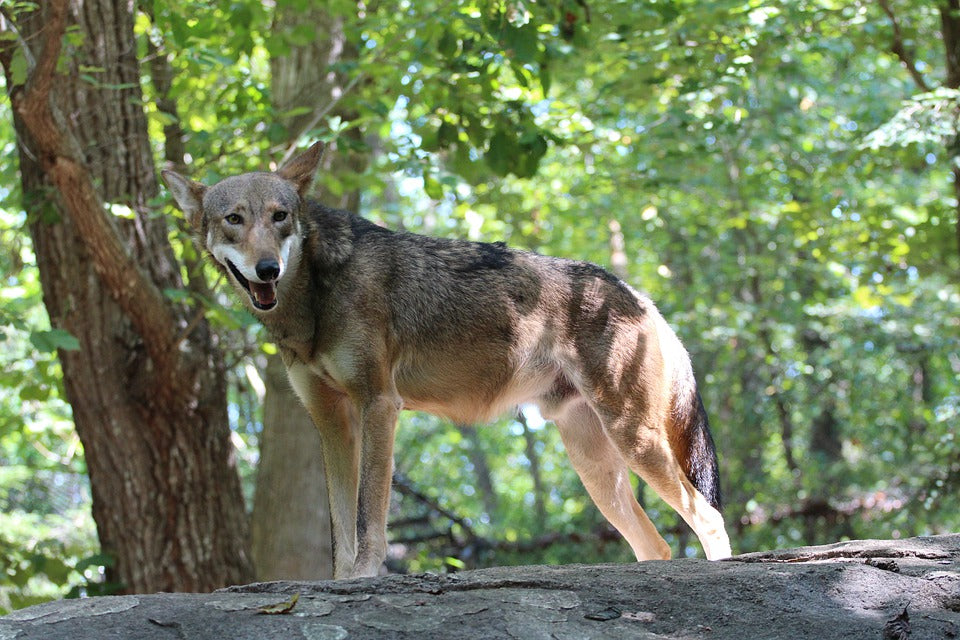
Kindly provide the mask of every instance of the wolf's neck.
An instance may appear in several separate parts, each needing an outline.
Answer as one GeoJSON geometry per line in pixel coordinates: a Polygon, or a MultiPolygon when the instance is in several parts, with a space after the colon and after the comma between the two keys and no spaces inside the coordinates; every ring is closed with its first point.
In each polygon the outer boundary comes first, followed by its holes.
{"type": "Polygon", "coordinates": [[[353,251],[353,214],[343,211],[331,209],[315,201],[308,201],[304,222],[303,256],[305,261],[310,263],[313,275],[322,275],[336,270],[346,263],[353,251]]]}

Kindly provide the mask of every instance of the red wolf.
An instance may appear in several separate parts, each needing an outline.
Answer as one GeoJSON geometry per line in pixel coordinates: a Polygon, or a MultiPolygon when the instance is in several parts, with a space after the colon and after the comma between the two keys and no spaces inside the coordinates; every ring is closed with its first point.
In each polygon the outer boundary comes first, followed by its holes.
{"type": "Polygon", "coordinates": [[[387,230],[351,213],[331,209],[305,197],[323,151],[318,143],[274,173],[248,173],[224,179],[210,188],[168,170],[163,177],[202,245],[268,330],[281,351],[292,386],[306,406],[322,437],[334,543],[334,577],[376,576],[387,551],[386,524],[391,484],[395,425],[400,409],[425,411],[465,424],[486,421],[522,403],[535,403],[545,418],[555,421],[571,461],[597,507],[629,543],[638,560],[670,558],[670,550],[632,494],[628,472],[635,471],[695,530],[709,559],[727,558],[731,551],[722,516],[716,453],[687,352],[651,301],[609,273],[592,264],[509,249],[506,245],[443,239],[387,230]]]}

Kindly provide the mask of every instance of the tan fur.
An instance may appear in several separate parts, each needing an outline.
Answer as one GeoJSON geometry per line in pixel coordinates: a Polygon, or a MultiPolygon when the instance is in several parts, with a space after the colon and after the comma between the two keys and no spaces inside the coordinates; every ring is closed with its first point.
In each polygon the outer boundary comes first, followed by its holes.
{"type": "Polygon", "coordinates": [[[602,513],[626,537],[638,560],[669,558],[669,549],[630,492],[629,469],[643,477],[695,530],[709,558],[727,557],[731,551],[720,512],[702,495],[684,470],[693,464],[699,482],[716,482],[715,457],[704,418],[694,404],[695,385],[688,356],[651,301],[594,265],[512,250],[500,244],[469,243],[387,231],[349,213],[333,210],[304,198],[322,151],[317,144],[276,173],[243,174],[206,187],[169,171],[163,175],[201,242],[279,344],[292,385],[321,432],[329,491],[336,578],[376,575],[384,558],[396,419],[401,409],[424,410],[463,423],[483,422],[523,403],[536,403],[545,417],[556,421],[573,465],[602,513]],[[277,278],[262,278],[264,264],[277,266],[277,278]]]}

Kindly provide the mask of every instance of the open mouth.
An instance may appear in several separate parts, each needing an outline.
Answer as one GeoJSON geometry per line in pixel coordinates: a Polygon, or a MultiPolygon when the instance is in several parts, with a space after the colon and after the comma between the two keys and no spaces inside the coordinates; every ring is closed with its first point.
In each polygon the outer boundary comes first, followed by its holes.
{"type": "Polygon", "coordinates": [[[252,282],[245,278],[230,260],[226,260],[226,264],[235,278],[246,290],[250,296],[254,306],[259,310],[266,311],[273,309],[277,304],[276,287],[276,282],[260,283],[256,282],[252,282]]]}

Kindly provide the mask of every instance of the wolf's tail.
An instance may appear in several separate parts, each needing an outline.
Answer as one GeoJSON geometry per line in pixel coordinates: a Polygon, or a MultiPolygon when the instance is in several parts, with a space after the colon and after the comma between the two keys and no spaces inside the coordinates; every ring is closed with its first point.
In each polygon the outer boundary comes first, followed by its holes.
{"type": "Polygon", "coordinates": [[[670,440],[672,449],[688,479],[713,507],[720,511],[722,505],[718,462],[715,445],[709,427],[708,418],[691,371],[687,371],[680,377],[689,379],[675,381],[674,412],[674,422],[670,440]]]}

